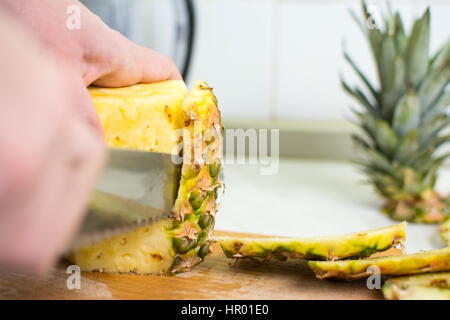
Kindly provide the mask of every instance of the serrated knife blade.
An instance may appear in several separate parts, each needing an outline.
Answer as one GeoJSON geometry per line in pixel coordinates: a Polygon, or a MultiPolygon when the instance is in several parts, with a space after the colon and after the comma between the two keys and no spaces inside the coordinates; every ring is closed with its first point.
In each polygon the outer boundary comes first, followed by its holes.
{"type": "Polygon", "coordinates": [[[87,213],[77,235],[70,245],[69,251],[102,240],[145,224],[151,223],[170,216],[176,197],[179,186],[181,171],[181,165],[175,163],[170,154],[114,148],[110,148],[107,163],[99,179],[87,213]]]}

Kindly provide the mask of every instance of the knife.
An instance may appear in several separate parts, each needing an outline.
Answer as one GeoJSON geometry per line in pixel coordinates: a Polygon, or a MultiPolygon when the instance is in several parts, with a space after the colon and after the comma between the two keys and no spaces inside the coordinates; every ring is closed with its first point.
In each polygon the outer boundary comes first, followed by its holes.
{"type": "Polygon", "coordinates": [[[170,216],[178,191],[182,166],[176,163],[180,159],[173,159],[174,155],[161,153],[114,148],[109,148],[108,161],[98,181],[86,215],[77,235],[71,244],[69,250],[77,249],[82,246],[97,242],[109,237],[122,233],[142,225],[151,223],[170,216]]]}

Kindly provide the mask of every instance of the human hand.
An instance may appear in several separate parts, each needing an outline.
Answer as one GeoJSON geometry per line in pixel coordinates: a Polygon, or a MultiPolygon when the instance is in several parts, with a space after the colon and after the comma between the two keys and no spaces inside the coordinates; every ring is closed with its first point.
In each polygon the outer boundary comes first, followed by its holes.
{"type": "Polygon", "coordinates": [[[82,74],[85,85],[93,84],[108,87],[117,87],[130,85],[138,83],[148,83],[172,79],[182,79],[178,69],[170,58],[150,49],[136,45],[116,31],[110,28],[78,1],[74,0],[2,0],[5,7],[40,39],[48,49],[82,74]],[[70,15],[66,11],[73,6],[77,6],[80,10],[80,20],[79,29],[66,26],[70,15]]]}
{"type": "MultiPolygon", "coordinates": [[[[34,34],[52,54],[56,57],[61,69],[81,76],[85,86],[92,85],[107,87],[118,87],[131,85],[139,83],[149,83],[173,79],[181,79],[181,75],[173,61],[169,58],[155,51],[135,44],[116,31],[110,28],[78,1],[74,0],[2,0],[0,4],[34,34]],[[69,17],[68,8],[76,5],[80,12],[79,28],[69,28],[67,24],[69,17]]],[[[90,121],[99,126],[95,111],[91,108],[80,111],[88,116],[90,121]]]]}
{"type": "Polygon", "coordinates": [[[8,49],[0,52],[0,96],[2,103],[0,110],[0,265],[41,272],[46,270],[65,247],[79,224],[87,201],[104,156],[104,149],[99,122],[85,87],[91,84],[108,87],[126,86],[142,82],[153,82],[171,79],[182,79],[172,60],[152,50],[136,45],[109,27],[76,0],[2,0],[0,4],[23,26],[18,26],[8,17],[0,19],[0,47],[8,49]],[[74,5],[81,9],[80,29],[67,27],[68,8],[74,5]]]}
{"type": "Polygon", "coordinates": [[[61,70],[49,53],[23,29],[10,18],[0,12],[0,121],[0,267],[11,268],[41,273],[48,270],[58,256],[62,253],[79,225],[98,172],[103,162],[105,148],[100,130],[87,121],[79,111],[94,108],[81,77],[69,73],[69,68],[61,70]]]}

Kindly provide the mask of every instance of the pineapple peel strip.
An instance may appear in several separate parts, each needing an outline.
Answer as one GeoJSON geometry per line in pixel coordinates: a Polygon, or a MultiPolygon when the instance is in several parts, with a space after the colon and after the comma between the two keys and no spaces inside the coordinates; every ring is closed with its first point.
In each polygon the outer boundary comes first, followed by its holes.
{"type": "Polygon", "coordinates": [[[228,258],[247,258],[262,261],[297,259],[320,260],[335,260],[354,257],[368,257],[374,253],[383,251],[401,244],[405,238],[406,234],[406,221],[399,224],[364,232],[352,233],[344,235],[312,238],[248,238],[218,237],[217,239],[223,251],[228,258]]]}
{"type": "Polygon", "coordinates": [[[325,279],[329,278],[350,280],[364,278],[373,274],[373,267],[379,268],[380,275],[385,276],[395,276],[416,274],[434,272],[450,271],[450,248],[428,251],[414,254],[356,260],[330,261],[311,261],[307,264],[314,272],[319,279],[325,279]]]}
{"type": "Polygon", "coordinates": [[[441,238],[442,238],[445,243],[449,246],[450,246],[450,218],[446,218],[448,219],[443,223],[442,224],[439,231],[440,231],[441,238]]]}
{"type": "Polygon", "coordinates": [[[391,300],[422,300],[426,299],[441,300],[450,300],[450,273],[433,273],[431,274],[419,275],[415,276],[392,278],[385,283],[382,289],[385,298],[391,300]]]}

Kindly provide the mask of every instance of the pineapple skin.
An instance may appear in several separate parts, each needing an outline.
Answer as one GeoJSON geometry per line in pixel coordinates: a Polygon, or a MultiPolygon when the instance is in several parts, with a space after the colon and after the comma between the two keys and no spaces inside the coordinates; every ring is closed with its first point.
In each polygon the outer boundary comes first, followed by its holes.
{"type": "Polygon", "coordinates": [[[221,177],[222,172],[221,149],[223,129],[216,99],[210,87],[205,82],[197,81],[191,93],[187,92],[184,81],[165,81],[153,84],[142,84],[124,88],[111,89],[94,87],[89,90],[104,130],[105,140],[109,146],[167,153],[179,155],[182,150],[183,156],[180,185],[171,217],[82,248],[69,254],[68,259],[85,271],[95,271],[117,273],[155,274],[174,274],[186,271],[203,260],[210,250],[215,216],[218,206],[216,199],[222,186],[221,177]],[[205,150],[208,162],[192,156],[197,151],[205,150]],[[213,136],[202,141],[203,135],[208,133],[213,136]],[[196,138],[200,143],[192,143],[196,138]],[[189,154],[193,157],[185,158],[189,154]]]}
{"type": "Polygon", "coordinates": [[[283,261],[293,259],[322,260],[336,260],[350,258],[368,257],[377,252],[381,252],[403,243],[406,236],[406,222],[400,224],[368,231],[338,236],[321,237],[313,238],[263,238],[259,239],[247,238],[218,237],[217,239],[223,251],[228,258],[240,259],[245,258],[260,261],[269,261],[278,260],[283,261]]]}
{"type": "Polygon", "coordinates": [[[441,237],[445,243],[449,246],[450,246],[450,218],[447,218],[441,225],[439,230],[441,237]]]}
{"type": "Polygon", "coordinates": [[[353,87],[342,80],[343,89],[361,105],[362,111],[353,110],[356,117],[356,124],[362,129],[352,137],[356,146],[362,153],[358,161],[367,177],[368,181],[385,201],[382,211],[395,220],[428,223],[439,223],[449,214],[448,201],[434,189],[440,167],[448,154],[438,155],[437,150],[450,139],[444,132],[450,121],[450,117],[446,111],[450,105],[450,94],[448,85],[450,81],[450,41],[446,42],[434,55],[430,55],[430,9],[426,10],[422,16],[414,21],[411,30],[406,30],[399,12],[386,15],[383,27],[375,25],[369,30],[364,22],[373,18],[364,0],[362,2],[363,20],[357,19],[366,37],[371,48],[378,74],[378,86],[371,83],[347,52],[343,55],[364,86],[353,87]]]}
{"type": "Polygon", "coordinates": [[[414,254],[355,260],[327,261],[309,261],[308,265],[319,279],[338,279],[351,280],[358,279],[370,276],[372,274],[367,270],[371,266],[375,266],[380,268],[381,275],[386,276],[396,276],[435,272],[450,271],[450,248],[443,248],[445,249],[435,250],[414,254]]]}
{"type": "Polygon", "coordinates": [[[396,287],[398,286],[385,287],[387,288],[382,290],[385,298],[389,300],[450,300],[450,289],[434,288],[435,287],[415,286],[404,289],[396,287]]]}
{"type": "Polygon", "coordinates": [[[387,280],[383,286],[382,291],[385,298],[391,300],[450,300],[450,273],[433,273],[429,274],[405,277],[398,277],[387,280]]]}

